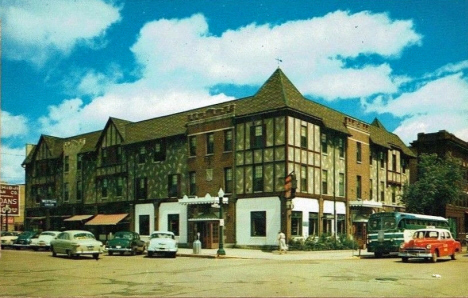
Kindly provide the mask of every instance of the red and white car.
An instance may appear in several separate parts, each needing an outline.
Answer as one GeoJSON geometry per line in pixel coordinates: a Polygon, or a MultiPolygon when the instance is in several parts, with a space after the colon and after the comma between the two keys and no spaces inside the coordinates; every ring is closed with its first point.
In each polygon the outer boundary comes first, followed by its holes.
{"type": "Polygon", "coordinates": [[[446,257],[450,256],[452,260],[456,260],[456,254],[462,251],[460,242],[455,240],[449,230],[436,228],[426,228],[424,229],[420,229],[415,231],[411,240],[402,244],[400,248],[398,256],[401,257],[403,262],[407,262],[409,258],[422,258],[436,262],[439,257],[446,257]]]}

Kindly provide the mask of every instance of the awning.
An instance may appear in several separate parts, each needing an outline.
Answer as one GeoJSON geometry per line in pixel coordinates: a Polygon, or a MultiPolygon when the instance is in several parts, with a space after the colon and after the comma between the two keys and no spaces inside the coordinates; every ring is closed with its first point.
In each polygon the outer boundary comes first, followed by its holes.
{"type": "Polygon", "coordinates": [[[215,221],[213,220],[219,221],[219,216],[218,216],[213,213],[206,213],[208,214],[203,213],[193,218],[188,219],[188,221],[215,221]]]}
{"type": "Polygon", "coordinates": [[[94,216],[92,215],[76,215],[69,218],[63,220],[65,221],[79,221],[86,220],[94,216]]]}
{"type": "Polygon", "coordinates": [[[357,201],[350,201],[349,204],[350,207],[359,207],[376,208],[382,208],[383,206],[381,202],[378,202],[366,200],[359,200],[357,201]]]}
{"type": "MultiPolygon", "coordinates": [[[[206,194],[205,197],[199,197],[195,196],[193,197],[189,197],[185,195],[184,196],[183,198],[178,200],[179,203],[183,205],[200,204],[218,204],[219,202],[219,198],[217,197],[213,197],[209,194],[206,194]]],[[[228,204],[228,199],[227,197],[223,197],[223,204],[228,204]]]]}
{"type": "Polygon", "coordinates": [[[99,214],[89,221],[84,224],[87,225],[115,225],[121,221],[126,217],[129,215],[126,213],[124,214],[99,214]]]}

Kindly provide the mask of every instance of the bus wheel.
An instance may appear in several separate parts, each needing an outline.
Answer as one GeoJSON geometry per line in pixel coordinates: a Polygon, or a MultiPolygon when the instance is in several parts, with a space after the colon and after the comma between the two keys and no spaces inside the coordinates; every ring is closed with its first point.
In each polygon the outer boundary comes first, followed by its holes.
{"type": "Polygon", "coordinates": [[[374,253],[375,257],[376,258],[382,258],[383,254],[382,252],[376,252],[374,253]]]}
{"type": "Polygon", "coordinates": [[[431,260],[434,264],[435,262],[436,264],[438,256],[437,255],[437,251],[434,251],[432,254],[431,260]]]}

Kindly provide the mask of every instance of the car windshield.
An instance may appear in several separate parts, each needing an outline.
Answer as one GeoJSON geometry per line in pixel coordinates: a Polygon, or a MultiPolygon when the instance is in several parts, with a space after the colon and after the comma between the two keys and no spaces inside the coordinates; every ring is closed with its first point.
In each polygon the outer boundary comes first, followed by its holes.
{"type": "Polygon", "coordinates": [[[95,239],[94,235],[89,233],[79,233],[74,235],[74,239],[80,240],[85,239],[95,239]]]}
{"type": "Polygon", "coordinates": [[[116,233],[114,237],[114,238],[121,239],[129,239],[129,240],[133,239],[132,234],[130,233],[116,233]]]}
{"type": "Polygon", "coordinates": [[[151,235],[151,237],[152,239],[157,238],[162,238],[173,239],[173,236],[171,234],[159,233],[155,233],[151,235]]]}
{"type": "Polygon", "coordinates": [[[438,231],[416,231],[413,236],[413,239],[423,239],[425,238],[438,239],[438,231]]]}

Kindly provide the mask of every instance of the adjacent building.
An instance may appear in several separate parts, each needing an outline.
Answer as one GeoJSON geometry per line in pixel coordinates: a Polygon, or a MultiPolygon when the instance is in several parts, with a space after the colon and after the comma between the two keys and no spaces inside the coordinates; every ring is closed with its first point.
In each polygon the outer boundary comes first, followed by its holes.
{"type": "Polygon", "coordinates": [[[33,229],[80,227],[90,229],[103,240],[108,233],[127,228],[148,236],[153,230],[170,230],[176,234],[181,244],[189,244],[199,237],[205,248],[217,248],[219,241],[219,225],[224,227],[225,244],[243,246],[276,246],[276,234],[282,229],[288,237],[305,237],[337,233],[351,235],[360,241],[364,241],[367,218],[371,213],[386,210],[401,210],[402,186],[410,180],[409,160],[416,156],[396,135],[389,132],[377,119],[370,124],[319,104],[303,96],[279,67],[253,96],[139,122],[110,118],[103,130],[65,138],[42,135],[37,144],[29,146],[24,166],[26,171],[26,224],[33,229]],[[285,196],[285,180],[288,175],[294,175],[296,188],[295,197],[289,200],[285,196]],[[222,188],[226,202],[221,220],[219,216],[218,192],[222,188]],[[56,200],[56,206],[47,208],[40,205],[43,200],[56,200]],[[47,221],[37,222],[36,218],[47,217],[47,221]]]}

